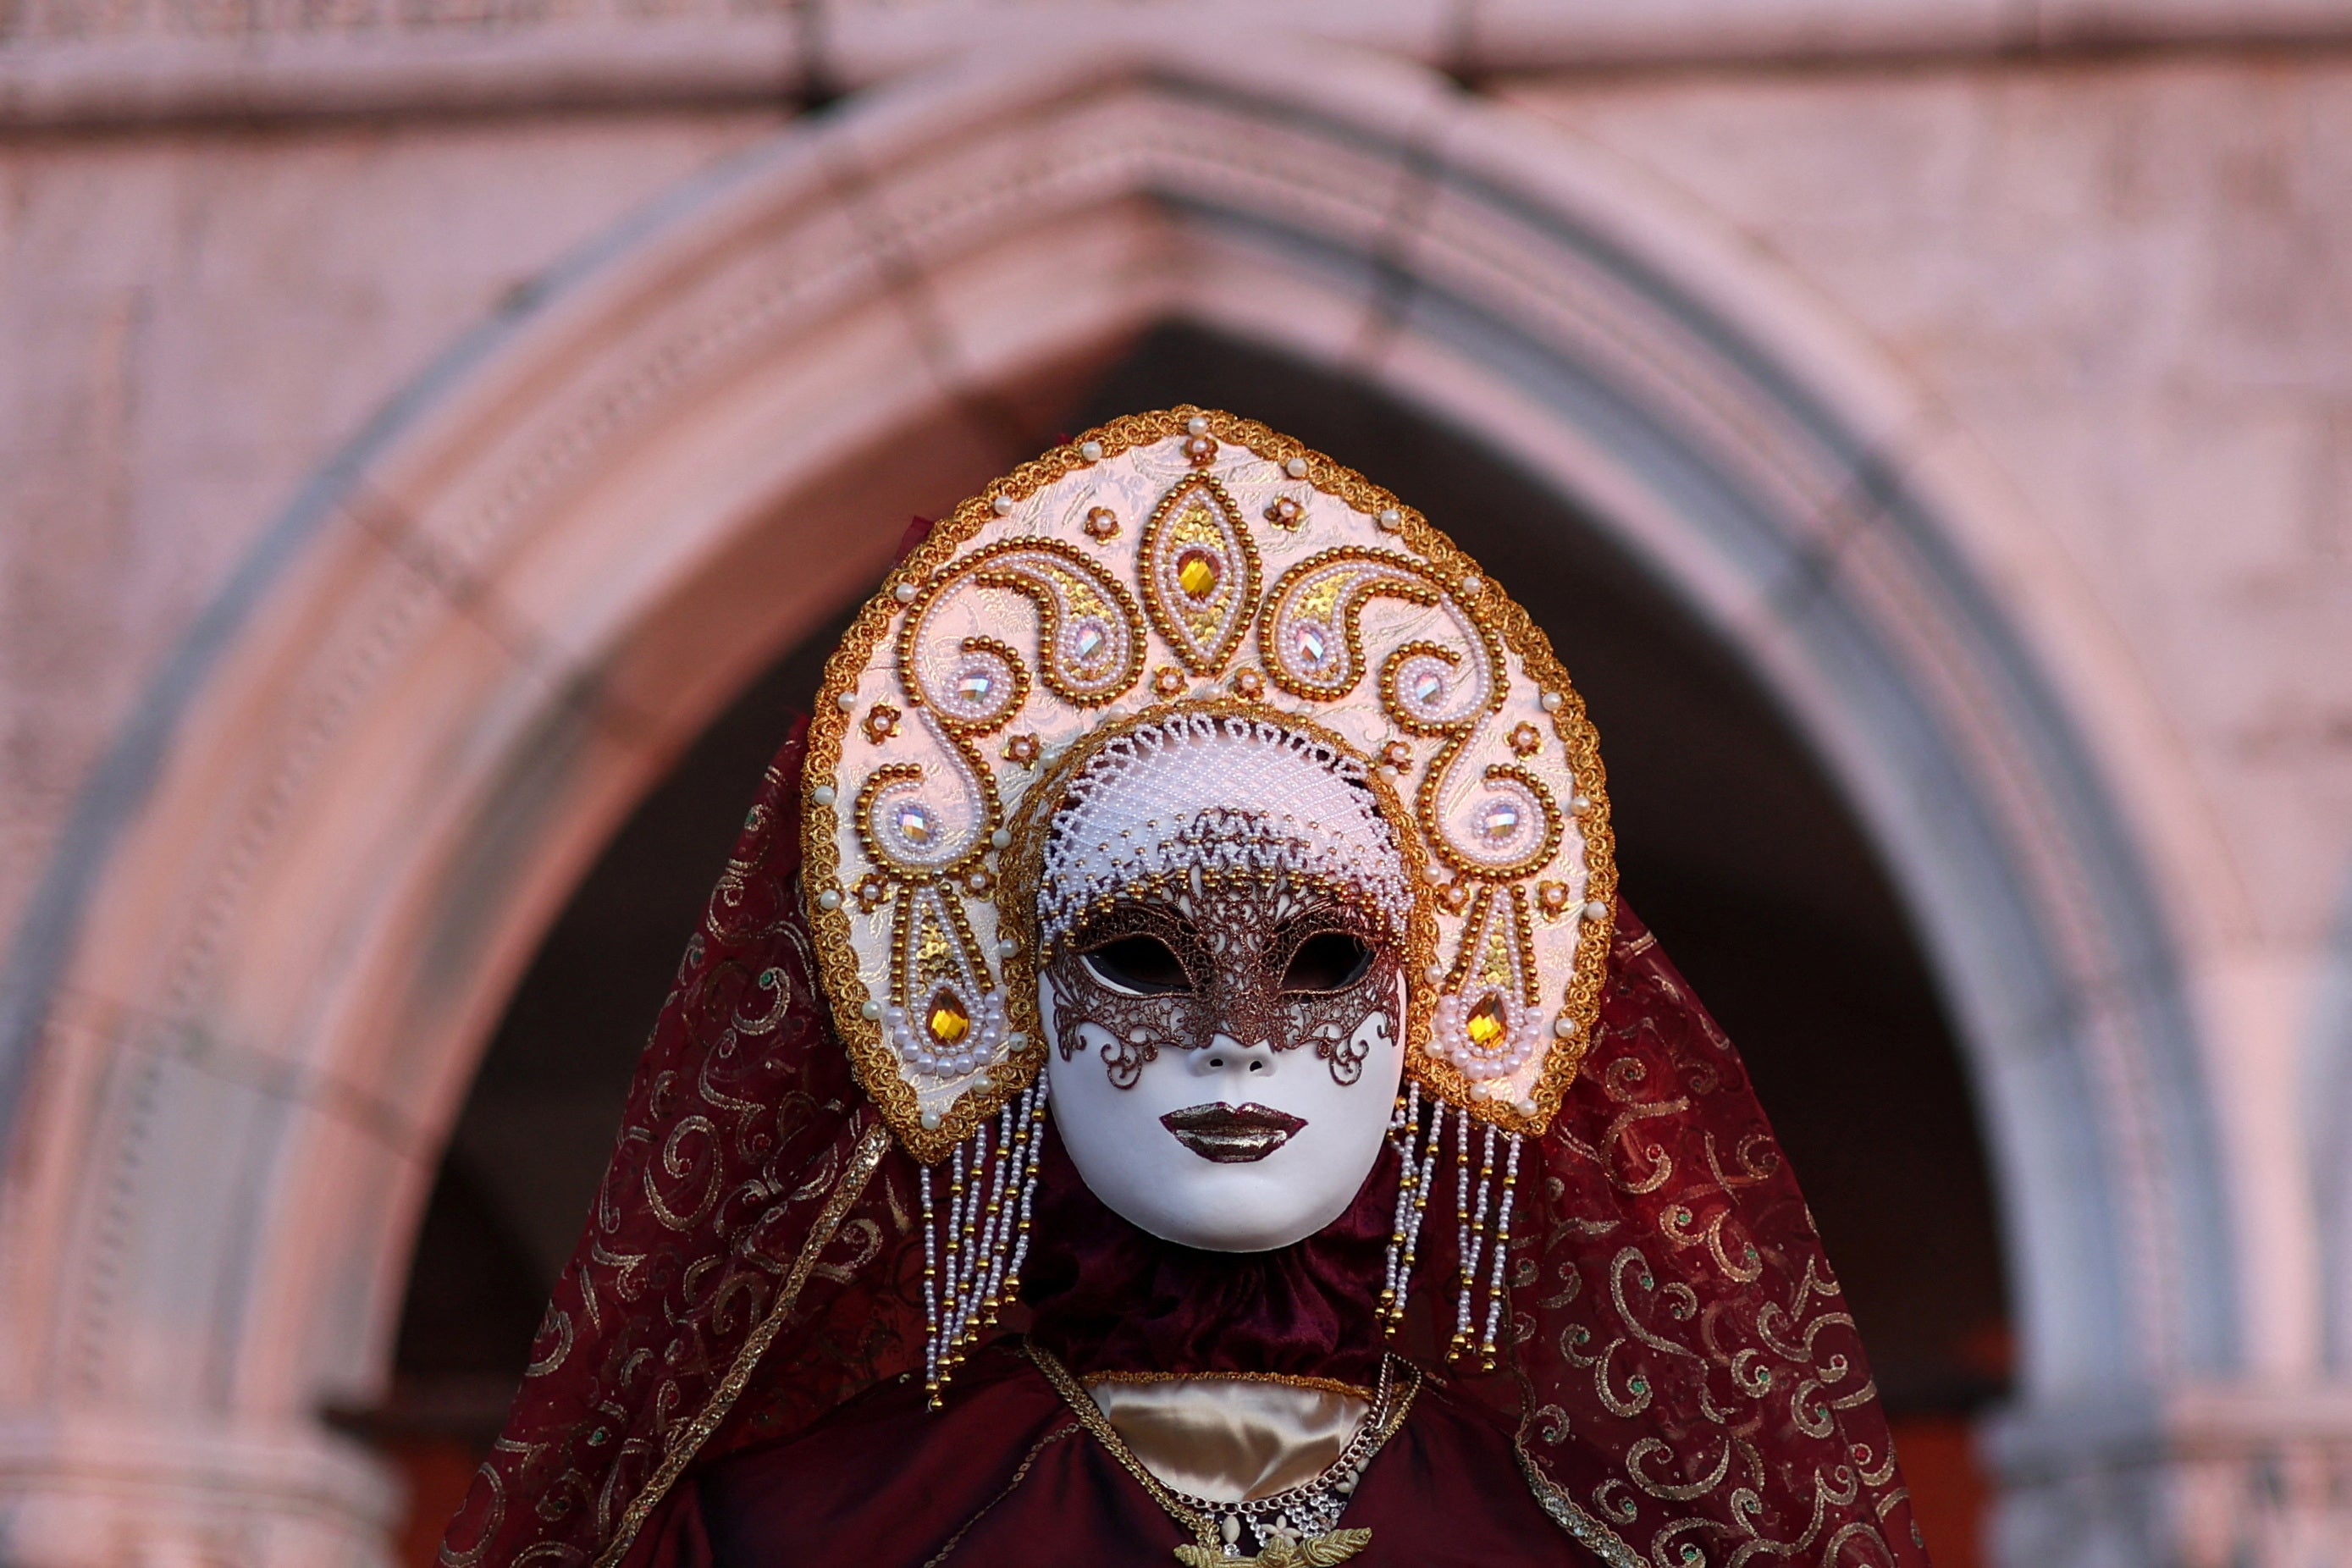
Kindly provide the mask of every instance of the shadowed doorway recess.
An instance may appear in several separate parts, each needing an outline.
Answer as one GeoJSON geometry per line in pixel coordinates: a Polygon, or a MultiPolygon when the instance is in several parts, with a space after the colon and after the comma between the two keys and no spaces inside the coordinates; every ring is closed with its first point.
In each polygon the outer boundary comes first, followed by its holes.
{"type": "MultiPolygon", "coordinates": [[[[1293,434],[1409,497],[1486,565],[1545,626],[1591,705],[1603,735],[1626,893],[1740,1047],[1805,1189],[1872,1352],[1929,1539],[1945,1568],[1972,1564],[1980,1485],[1969,1457],[1967,1416],[2008,1387],[2009,1313],[1984,1154],[1954,1042],[1908,921],[1853,816],[1757,680],[1672,598],[1559,499],[1458,432],[1350,382],[1189,326],[1146,334],[1064,420],[1069,431],[1124,412],[1184,401],[1230,408],[1293,434]]],[[[838,621],[755,680],[632,814],[556,920],[503,1018],[454,1133],[419,1239],[401,1324],[394,1398],[361,1423],[402,1461],[417,1490],[414,1561],[501,1418],[548,1285],[570,1251],[602,1169],[635,1060],[763,765],[815,681],[838,621]]]]}

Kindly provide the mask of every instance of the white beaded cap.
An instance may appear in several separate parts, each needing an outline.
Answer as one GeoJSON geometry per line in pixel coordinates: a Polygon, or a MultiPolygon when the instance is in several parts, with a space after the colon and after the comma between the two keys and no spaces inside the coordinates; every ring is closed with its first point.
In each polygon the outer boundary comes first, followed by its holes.
{"type": "Polygon", "coordinates": [[[1050,950],[1097,905],[1144,880],[1192,871],[1291,872],[1328,879],[1352,889],[1400,937],[1410,922],[1411,897],[1402,857],[1357,759],[1317,740],[1263,719],[1192,712],[1137,727],[1104,745],[1070,782],[1048,829],[1038,890],[1041,946],[1050,950]]]}

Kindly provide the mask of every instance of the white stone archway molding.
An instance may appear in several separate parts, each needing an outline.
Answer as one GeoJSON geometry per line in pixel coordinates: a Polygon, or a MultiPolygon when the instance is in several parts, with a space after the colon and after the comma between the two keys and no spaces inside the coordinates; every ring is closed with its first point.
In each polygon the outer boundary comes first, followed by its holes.
{"type": "Polygon", "coordinates": [[[2344,889],[2315,985],[2309,1028],[2302,1045],[2297,1081],[2305,1090],[2302,1127],[2305,1146],[2312,1151],[2327,1293],[2327,1362],[2338,1377],[2352,1371],[2352,1137],[2346,1132],[2352,1124],[2352,882],[2344,889]]]}
{"type": "Polygon", "coordinates": [[[2210,833],[2158,712],[2058,559],[1904,380],[1767,265],[1597,153],[1412,67],[1294,41],[1215,47],[1166,37],[981,57],[843,105],[671,198],[515,302],[396,401],[271,530],[96,777],[11,958],[0,1017],[0,1104],[14,1126],[0,1238],[0,1505],[19,1568],[156,1562],[372,1563],[387,1500],[371,1469],[317,1426],[316,1409],[380,1385],[415,1222],[475,1060],[542,931],[618,818],[749,675],[877,574],[906,512],[943,504],[1022,454],[997,426],[1155,320],[1189,317],[1364,377],[1548,479],[1622,540],[1742,651],[1826,759],[1916,911],[1962,1035],[1993,1149],[2026,1350],[2011,1521],[2014,1562],[2055,1564],[2171,1531],[2170,1389],[2246,1369],[2250,1323],[2298,1321],[2275,1304],[2314,1272],[2245,1216],[2268,1200],[2200,1049],[2192,954],[2236,918],[2210,833]]]}

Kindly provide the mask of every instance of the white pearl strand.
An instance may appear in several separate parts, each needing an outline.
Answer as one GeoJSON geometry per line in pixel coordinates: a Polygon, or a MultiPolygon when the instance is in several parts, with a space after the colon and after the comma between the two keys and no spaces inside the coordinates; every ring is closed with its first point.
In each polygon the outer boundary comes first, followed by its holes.
{"type": "Polygon", "coordinates": [[[1028,1250],[1046,1097],[1042,1078],[1001,1109],[993,1131],[986,1121],[952,1152],[950,1196],[941,1226],[934,1205],[929,1168],[920,1172],[926,1262],[925,1281],[927,1386],[935,1406],[968,1346],[992,1325],[1007,1297],[1016,1293],[1028,1250]]]}
{"type": "Polygon", "coordinates": [[[941,1343],[938,1283],[938,1244],[934,1215],[931,1173],[929,1165],[918,1165],[925,1258],[923,1289],[926,1321],[926,1389],[933,1404],[937,1403],[940,1386],[940,1364],[941,1343]]]}
{"type": "Polygon", "coordinates": [[[1400,1158],[1399,1179],[1391,1240],[1386,1253],[1384,1285],[1381,1300],[1382,1310],[1391,1326],[1403,1316],[1406,1284],[1399,1273],[1417,1154],[1413,1142],[1418,1131],[1421,1090],[1417,1081],[1410,1081],[1405,1094],[1400,1097],[1391,1123],[1391,1141],[1400,1158]]]}
{"type": "Polygon", "coordinates": [[[1403,1229],[1402,1255],[1398,1265],[1399,1280],[1392,1323],[1402,1323],[1404,1300],[1417,1257],[1418,1241],[1443,1141],[1445,1101],[1433,1100],[1430,1109],[1429,1125],[1419,1169],[1412,1173],[1413,1195],[1403,1229]]]}
{"type": "Polygon", "coordinates": [[[1494,1238],[1488,1303],[1481,1350],[1481,1353],[1490,1367],[1496,1355],[1497,1331],[1505,1300],[1506,1257],[1510,1231],[1510,1223],[1522,1139],[1517,1133],[1507,1135],[1507,1160],[1494,1238]]]}
{"type": "Polygon", "coordinates": [[[1457,1124],[1457,1210],[1463,1214],[1460,1247],[1461,1259],[1454,1348],[1458,1352],[1468,1349],[1473,1329],[1473,1301],[1487,1237],[1486,1220],[1496,1205],[1494,1187],[1496,1130],[1491,1123],[1485,1127],[1479,1172],[1474,1182],[1468,1171],[1468,1118],[1457,1124]],[[1475,1186],[1475,1208],[1468,1190],[1475,1186]]]}

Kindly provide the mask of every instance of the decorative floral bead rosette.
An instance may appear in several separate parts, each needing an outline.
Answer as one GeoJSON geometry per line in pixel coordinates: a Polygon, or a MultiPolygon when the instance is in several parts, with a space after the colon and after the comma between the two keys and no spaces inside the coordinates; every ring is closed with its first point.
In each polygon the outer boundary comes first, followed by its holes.
{"type": "Polygon", "coordinates": [[[1032,1089],[1045,1061],[1036,1000],[1034,874],[1021,864],[1075,753],[1106,734],[1186,711],[1261,720],[1343,749],[1409,821],[1406,863],[1417,879],[1406,1072],[1424,1091],[1507,1132],[1540,1134],[1573,1077],[1596,1016],[1613,915],[1615,876],[1598,739],[1566,674],[1527,615],[1420,514],[1351,470],[1259,425],[1218,412],[1182,407],[1117,420],[1028,464],[943,519],[868,605],[827,667],[807,758],[804,887],[833,1012],[863,1084],[910,1152],[935,1163],[1032,1089]]]}

